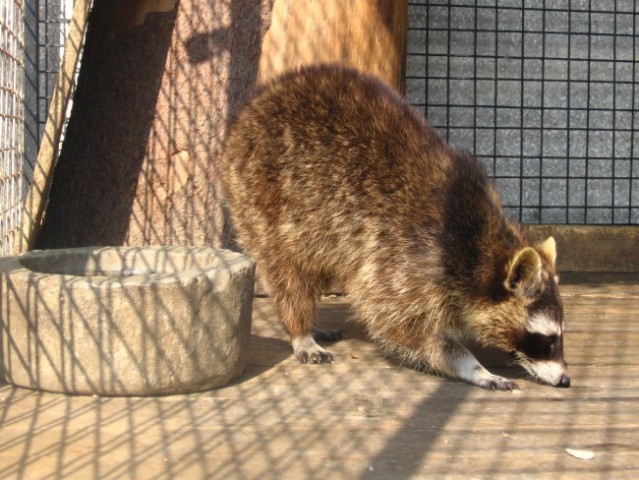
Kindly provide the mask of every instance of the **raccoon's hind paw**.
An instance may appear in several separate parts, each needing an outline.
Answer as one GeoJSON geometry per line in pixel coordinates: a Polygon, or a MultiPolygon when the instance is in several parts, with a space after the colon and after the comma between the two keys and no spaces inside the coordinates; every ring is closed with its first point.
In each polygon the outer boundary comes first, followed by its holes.
{"type": "Polygon", "coordinates": [[[332,363],[333,359],[333,355],[329,352],[324,350],[322,351],[314,351],[310,352],[306,351],[296,352],[295,355],[299,362],[305,364],[317,364],[332,363]]]}
{"type": "Polygon", "coordinates": [[[333,360],[333,355],[317,344],[312,335],[297,337],[292,340],[292,343],[295,357],[303,364],[318,364],[331,363],[333,360]]]}

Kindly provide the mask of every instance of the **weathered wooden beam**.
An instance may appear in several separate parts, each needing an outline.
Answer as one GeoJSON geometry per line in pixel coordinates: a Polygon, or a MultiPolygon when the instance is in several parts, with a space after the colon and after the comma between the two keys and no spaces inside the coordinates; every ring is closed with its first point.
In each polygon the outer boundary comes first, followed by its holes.
{"type": "Polygon", "coordinates": [[[260,60],[258,81],[264,82],[287,70],[304,65],[321,63],[338,62],[376,75],[400,92],[404,92],[408,11],[407,0],[336,0],[306,1],[274,0],[271,25],[265,37],[260,60]]]}
{"type": "Polygon", "coordinates": [[[541,240],[551,235],[556,238],[558,253],[558,269],[562,272],[639,272],[639,227],[633,226],[592,226],[570,225],[528,225],[527,229],[530,237],[535,241],[541,240]]]}

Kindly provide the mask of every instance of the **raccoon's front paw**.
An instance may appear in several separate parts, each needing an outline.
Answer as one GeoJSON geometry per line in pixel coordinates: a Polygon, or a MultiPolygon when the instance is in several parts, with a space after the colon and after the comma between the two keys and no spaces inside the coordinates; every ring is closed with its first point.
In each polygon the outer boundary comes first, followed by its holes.
{"type": "Polygon", "coordinates": [[[292,340],[292,344],[294,349],[294,355],[301,363],[305,364],[309,363],[314,364],[332,363],[333,359],[333,355],[317,344],[312,336],[308,334],[308,336],[297,337],[292,340]]]}
{"type": "Polygon", "coordinates": [[[516,382],[502,377],[496,376],[491,374],[490,377],[481,378],[477,380],[477,385],[485,389],[489,390],[493,390],[508,391],[515,390],[519,388],[516,382]]]}

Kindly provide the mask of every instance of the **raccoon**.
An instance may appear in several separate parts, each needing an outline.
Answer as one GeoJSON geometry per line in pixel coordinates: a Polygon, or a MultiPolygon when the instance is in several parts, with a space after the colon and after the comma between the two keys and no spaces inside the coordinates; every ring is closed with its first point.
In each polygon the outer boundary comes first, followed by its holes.
{"type": "Polygon", "coordinates": [[[412,367],[463,380],[487,389],[510,390],[518,387],[515,381],[489,373],[468,349],[469,341],[508,352],[539,382],[560,387],[571,385],[563,355],[563,308],[557,285],[555,240],[551,237],[537,245],[531,245],[520,225],[508,219],[502,211],[499,196],[479,160],[464,151],[447,145],[421,115],[402,97],[374,77],[337,65],[320,65],[289,72],[259,88],[230,124],[222,162],[222,182],[240,245],[255,258],[280,317],[291,338],[294,354],[302,363],[330,363],[334,356],[317,343],[318,339],[336,339],[339,334],[315,330],[316,300],[331,279],[340,281],[349,293],[356,318],[384,351],[412,367]]]}

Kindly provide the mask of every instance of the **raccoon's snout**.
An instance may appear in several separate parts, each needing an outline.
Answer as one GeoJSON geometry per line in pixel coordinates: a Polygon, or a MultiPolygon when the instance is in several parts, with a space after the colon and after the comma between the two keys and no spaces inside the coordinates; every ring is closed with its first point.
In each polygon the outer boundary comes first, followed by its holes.
{"type": "Polygon", "coordinates": [[[531,361],[528,359],[520,359],[521,365],[531,374],[533,378],[539,382],[556,387],[565,388],[570,388],[571,380],[566,371],[566,364],[563,360],[557,361],[531,361]]]}
{"type": "Polygon", "coordinates": [[[538,314],[532,317],[528,330],[518,343],[515,354],[518,361],[537,381],[552,386],[566,388],[570,386],[571,381],[567,371],[567,365],[563,356],[563,338],[561,324],[551,316],[538,314]]]}
{"type": "Polygon", "coordinates": [[[562,374],[558,384],[554,386],[562,388],[566,388],[570,387],[571,382],[570,378],[566,373],[562,374]]]}

